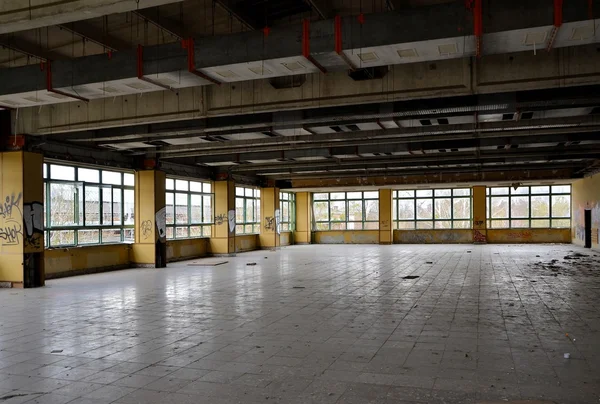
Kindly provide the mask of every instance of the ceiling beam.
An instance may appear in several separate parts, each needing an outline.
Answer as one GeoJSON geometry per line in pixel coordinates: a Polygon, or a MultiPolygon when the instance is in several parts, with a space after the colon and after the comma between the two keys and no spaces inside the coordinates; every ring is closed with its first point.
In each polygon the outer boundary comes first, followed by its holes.
{"type": "Polygon", "coordinates": [[[328,19],[333,17],[332,6],[333,0],[305,0],[310,7],[314,11],[319,15],[320,19],[328,19]]]}
{"type": "Polygon", "coordinates": [[[263,28],[259,22],[248,18],[244,16],[243,12],[240,8],[236,6],[236,0],[215,0],[215,3],[221,7],[233,17],[235,18],[243,25],[249,30],[258,30],[263,28]]]}
{"type": "Polygon", "coordinates": [[[60,29],[65,30],[107,49],[113,51],[120,51],[127,50],[132,48],[131,44],[112,35],[101,32],[85,21],[77,21],[59,25],[60,29]]]}
{"type": "Polygon", "coordinates": [[[155,8],[142,9],[132,12],[141,18],[149,22],[173,36],[179,39],[190,38],[192,35],[185,30],[182,23],[160,15],[160,7],[153,7],[155,8]]]}
{"type": "Polygon", "coordinates": [[[64,56],[46,49],[39,45],[14,35],[4,35],[0,37],[0,47],[6,48],[22,54],[26,56],[32,57],[43,61],[48,60],[55,60],[64,58],[64,56]]]}

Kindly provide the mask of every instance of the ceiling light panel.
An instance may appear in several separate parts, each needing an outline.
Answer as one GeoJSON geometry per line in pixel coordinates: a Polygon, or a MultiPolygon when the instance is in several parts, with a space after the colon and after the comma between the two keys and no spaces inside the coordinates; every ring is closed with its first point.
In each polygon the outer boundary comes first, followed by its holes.
{"type": "Polygon", "coordinates": [[[379,58],[375,52],[366,52],[364,53],[358,53],[358,58],[364,63],[371,63],[376,61],[380,59],[379,58]]]}
{"type": "Polygon", "coordinates": [[[547,33],[546,31],[533,31],[531,32],[527,32],[524,37],[523,40],[523,44],[527,46],[541,45],[546,43],[547,33]]]}
{"type": "Polygon", "coordinates": [[[554,48],[582,45],[600,42],[600,23],[596,20],[590,20],[586,21],[580,21],[569,23],[564,23],[562,27],[558,31],[554,43],[554,48]]]}
{"type": "Polygon", "coordinates": [[[233,64],[229,65],[214,67],[209,67],[200,69],[201,72],[222,82],[232,82],[250,80],[255,80],[260,77],[269,78],[287,76],[306,73],[311,73],[318,72],[318,69],[302,56],[265,60],[253,62],[233,64]]]}

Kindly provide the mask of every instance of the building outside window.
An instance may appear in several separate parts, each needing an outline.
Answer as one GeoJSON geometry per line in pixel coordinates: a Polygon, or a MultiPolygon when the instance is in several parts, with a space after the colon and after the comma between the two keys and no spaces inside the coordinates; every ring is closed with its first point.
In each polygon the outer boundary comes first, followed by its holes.
{"type": "Polygon", "coordinates": [[[211,182],[191,181],[183,179],[166,178],[166,207],[167,239],[181,239],[203,237],[211,237],[211,227],[213,223],[213,199],[212,186],[211,182]]]}
{"type": "Polygon", "coordinates": [[[398,190],[393,192],[393,213],[394,229],[404,230],[425,229],[470,229],[472,217],[471,208],[471,188],[458,188],[456,189],[432,189],[410,190],[398,190]]]}
{"type": "Polygon", "coordinates": [[[235,204],[236,208],[236,234],[256,234],[260,232],[260,190],[255,188],[247,187],[236,187],[236,200],[235,204]]]}
{"type": "Polygon", "coordinates": [[[108,243],[134,242],[135,201],[134,194],[134,174],[130,172],[81,167],[50,163],[45,163],[43,167],[44,185],[44,222],[46,247],[71,246],[108,243]]]}
{"type": "Polygon", "coordinates": [[[288,192],[280,192],[280,199],[281,231],[285,232],[288,231],[293,231],[295,227],[295,194],[288,192]]]}
{"type": "Polygon", "coordinates": [[[379,228],[379,191],[367,191],[363,192],[347,192],[313,193],[313,213],[315,230],[375,230],[379,228]]]}
{"type": "Polygon", "coordinates": [[[551,186],[521,186],[517,188],[509,187],[491,187],[486,189],[487,201],[486,208],[487,212],[488,228],[493,229],[522,228],[571,228],[571,185],[553,185],[551,186]]]}

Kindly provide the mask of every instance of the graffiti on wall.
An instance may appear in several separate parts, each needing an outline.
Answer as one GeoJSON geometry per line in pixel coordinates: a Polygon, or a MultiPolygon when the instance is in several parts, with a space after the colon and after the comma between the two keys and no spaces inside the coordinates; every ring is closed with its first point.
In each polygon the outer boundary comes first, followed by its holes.
{"type": "Polygon", "coordinates": [[[532,232],[530,231],[512,231],[507,234],[508,239],[519,240],[530,240],[532,237],[532,232]]]}
{"type": "Polygon", "coordinates": [[[265,230],[270,231],[274,231],[275,229],[276,224],[275,223],[275,217],[267,216],[269,217],[265,217],[265,222],[264,226],[265,230]]]}
{"type": "Polygon", "coordinates": [[[39,202],[24,203],[22,212],[20,206],[22,198],[22,193],[14,194],[2,198],[0,205],[0,217],[3,223],[0,227],[0,244],[5,245],[19,245],[22,243],[27,247],[41,248],[43,236],[43,205],[39,202]]]}
{"type": "Polygon", "coordinates": [[[220,214],[215,216],[215,223],[216,225],[220,225],[224,224],[227,220],[227,215],[225,214],[220,214]]]}
{"type": "Polygon", "coordinates": [[[473,230],[473,242],[478,243],[485,243],[487,242],[487,238],[486,235],[485,235],[478,230],[473,230]]]}
{"type": "Polygon", "coordinates": [[[144,239],[148,239],[150,236],[152,232],[152,221],[150,220],[146,220],[142,222],[140,227],[141,233],[144,239]]]}

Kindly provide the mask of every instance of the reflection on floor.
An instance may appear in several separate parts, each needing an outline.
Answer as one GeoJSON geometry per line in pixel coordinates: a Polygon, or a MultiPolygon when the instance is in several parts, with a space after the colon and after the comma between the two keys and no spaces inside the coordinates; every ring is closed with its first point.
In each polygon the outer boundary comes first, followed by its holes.
{"type": "Polygon", "coordinates": [[[481,401],[533,399],[570,403],[594,403],[600,396],[600,254],[568,245],[459,245],[331,246],[292,246],[275,252],[256,252],[241,254],[216,267],[189,266],[186,262],[172,264],[166,269],[139,269],[53,280],[46,288],[33,290],[0,290],[0,399],[4,403],[317,403],[477,403],[481,401]]]}

